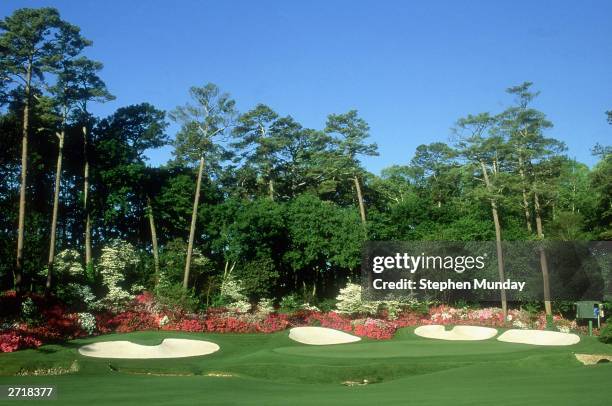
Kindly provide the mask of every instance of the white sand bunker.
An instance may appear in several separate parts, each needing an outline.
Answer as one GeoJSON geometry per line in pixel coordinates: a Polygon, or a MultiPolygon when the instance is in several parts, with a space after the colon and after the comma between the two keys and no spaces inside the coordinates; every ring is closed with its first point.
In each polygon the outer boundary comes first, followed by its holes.
{"type": "Polygon", "coordinates": [[[300,343],[312,345],[323,345],[340,344],[356,342],[361,340],[361,338],[352,335],[344,332],[328,328],[318,327],[298,327],[290,329],[289,338],[300,343]]]}
{"type": "Polygon", "coordinates": [[[575,334],[564,333],[551,331],[533,330],[528,330],[512,329],[506,331],[497,338],[497,340],[505,342],[549,346],[565,346],[577,344],[580,340],[579,336],[575,334]]]}
{"type": "Polygon", "coordinates": [[[80,354],[91,357],[106,358],[141,359],[170,358],[178,358],[205,355],[213,353],[221,349],[217,344],[210,342],[198,340],[182,339],[164,339],[161,344],[155,346],[141,345],[126,341],[117,341],[99,342],[83,346],[78,350],[80,354]]]}
{"type": "Polygon", "coordinates": [[[461,341],[474,341],[490,339],[497,334],[497,330],[493,328],[474,326],[456,326],[450,330],[446,330],[443,325],[425,325],[427,326],[422,326],[415,329],[415,334],[422,337],[435,339],[461,341]]]}

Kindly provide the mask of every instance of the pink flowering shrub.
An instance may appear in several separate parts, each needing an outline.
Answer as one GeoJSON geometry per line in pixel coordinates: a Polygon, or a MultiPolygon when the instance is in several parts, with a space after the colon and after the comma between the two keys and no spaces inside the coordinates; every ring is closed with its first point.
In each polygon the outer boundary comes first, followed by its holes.
{"type": "Polygon", "coordinates": [[[397,330],[397,325],[394,323],[387,320],[375,319],[368,318],[364,320],[356,320],[354,323],[354,334],[361,337],[367,337],[373,339],[380,340],[391,339],[397,330]]]}
{"type": "Polygon", "coordinates": [[[351,332],[353,329],[352,325],[351,320],[348,316],[341,315],[335,312],[324,313],[318,312],[312,312],[306,317],[305,321],[307,325],[318,325],[323,327],[330,328],[347,332],[351,332]]]}
{"type": "Polygon", "coordinates": [[[164,330],[180,331],[191,332],[201,332],[206,331],[206,324],[202,321],[198,319],[183,319],[173,323],[169,323],[161,327],[163,331],[164,330]]]}
{"type": "Polygon", "coordinates": [[[143,311],[139,312],[133,311],[126,311],[115,315],[106,314],[97,316],[96,319],[99,331],[105,333],[113,331],[125,333],[127,332],[156,329],[159,327],[159,322],[156,316],[152,314],[143,311]]]}
{"type": "Polygon", "coordinates": [[[8,331],[10,332],[0,333],[0,352],[13,352],[21,349],[32,348],[36,348],[42,345],[42,341],[30,335],[25,334],[15,331],[8,331]]]}
{"type": "MultiPolygon", "coordinates": [[[[348,315],[330,312],[302,309],[289,314],[279,314],[272,312],[238,312],[225,308],[209,308],[205,313],[193,314],[182,310],[159,305],[152,293],[144,292],[135,297],[123,312],[115,313],[96,313],[96,333],[126,332],[150,330],[221,333],[272,333],[299,326],[320,326],[347,332],[362,337],[378,340],[391,339],[399,328],[431,324],[454,325],[479,325],[483,326],[543,329],[547,327],[545,315],[516,309],[509,310],[507,319],[500,308],[492,307],[478,309],[466,308],[456,308],[446,305],[431,306],[426,314],[414,311],[403,311],[390,318],[384,309],[376,316],[355,319],[348,315]]],[[[25,348],[35,348],[46,342],[65,340],[90,335],[80,326],[78,313],[70,313],[63,303],[31,294],[26,296],[32,299],[40,316],[40,321],[33,326],[19,319],[12,324],[4,323],[5,330],[0,330],[0,352],[10,352],[25,348]]],[[[18,314],[21,299],[13,292],[0,293],[0,314],[18,314]]],[[[556,314],[552,320],[558,331],[586,333],[586,327],[576,325],[575,321],[567,320],[556,314]]]]}
{"type": "Polygon", "coordinates": [[[264,333],[270,333],[285,330],[289,326],[289,322],[284,315],[271,315],[273,314],[267,316],[265,320],[263,320],[257,324],[257,331],[264,333]]]}
{"type": "Polygon", "coordinates": [[[411,312],[402,312],[394,322],[397,328],[409,327],[421,325],[425,324],[429,324],[429,320],[425,319],[423,315],[419,313],[411,312]]]}

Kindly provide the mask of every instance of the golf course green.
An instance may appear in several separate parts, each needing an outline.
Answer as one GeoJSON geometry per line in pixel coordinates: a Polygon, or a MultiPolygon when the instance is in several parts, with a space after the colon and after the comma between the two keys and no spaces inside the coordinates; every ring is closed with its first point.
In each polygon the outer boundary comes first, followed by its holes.
{"type": "MultiPolygon", "coordinates": [[[[287,331],[273,334],[207,334],[153,331],[108,335],[72,341],[61,345],[46,345],[37,349],[0,354],[0,385],[56,385],[59,405],[121,405],[125,404],[164,405],[382,405],[605,405],[612,397],[612,363],[585,366],[575,359],[574,353],[612,354],[612,346],[600,343],[593,337],[581,337],[580,344],[564,347],[545,347],[499,342],[494,339],[475,342],[444,341],[421,338],[413,334],[413,328],[404,328],[390,341],[364,340],[356,343],[328,346],[309,346],[290,341],[287,331]],[[165,338],[186,338],[206,340],[219,344],[221,351],[205,356],[174,359],[101,359],[82,356],[77,351],[81,345],[101,341],[126,340],[145,345],[157,345],[165,338]]],[[[0,403],[16,404],[20,401],[11,400],[0,403]]]]}

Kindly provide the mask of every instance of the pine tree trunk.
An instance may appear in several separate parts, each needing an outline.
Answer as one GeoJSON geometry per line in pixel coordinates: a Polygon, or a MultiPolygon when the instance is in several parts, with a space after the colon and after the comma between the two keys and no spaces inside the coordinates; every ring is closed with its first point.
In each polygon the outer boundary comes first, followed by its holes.
{"type": "MultiPolygon", "coordinates": [[[[499,217],[497,204],[495,200],[491,199],[490,201],[496,237],[496,248],[499,278],[502,283],[505,281],[505,276],[503,254],[501,239],[501,227],[499,217]]],[[[506,318],[508,313],[507,304],[507,299],[505,289],[500,289],[500,296],[504,318],[506,318]]],[[[492,186],[488,174],[487,170],[483,162],[480,162],[480,164],[487,189],[491,190],[492,186]]]]}
{"type": "Polygon", "coordinates": [[[158,243],[155,224],[154,219],[153,211],[150,197],[147,195],[147,209],[150,228],[152,245],[152,249],[154,261],[155,277],[155,287],[159,283],[160,275],[159,256],[158,247],[158,243]]]}
{"type": "Polygon", "coordinates": [[[195,231],[200,192],[202,176],[204,167],[204,159],[202,156],[200,160],[197,179],[195,196],[194,200],[188,245],[185,268],[184,273],[183,288],[187,289],[188,285],[190,269],[191,265],[191,260],[193,249],[193,244],[195,235],[195,231]]]}
{"type": "Polygon", "coordinates": [[[270,178],[268,182],[269,190],[269,196],[272,201],[274,201],[274,183],[272,179],[270,178]]]}
{"type": "MultiPolygon", "coordinates": [[[[48,271],[45,289],[46,294],[50,292],[52,286],[53,270],[55,252],[56,236],[58,214],[59,196],[61,181],[62,161],[63,155],[64,139],[65,133],[63,129],[61,133],[57,134],[59,142],[54,191],[54,195],[52,217],[50,236],[50,241],[48,261],[48,271]]],[[[64,116],[64,122],[65,120],[65,114],[64,116]]]]}
{"type": "MultiPolygon", "coordinates": [[[[503,257],[503,253],[501,239],[501,228],[498,213],[496,202],[492,200],[491,202],[492,214],[494,222],[496,237],[496,248],[499,278],[502,283],[505,281],[504,263],[503,257]]],[[[501,301],[502,305],[502,310],[505,318],[508,313],[507,304],[507,299],[505,289],[502,288],[500,292],[501,301]]]]}
{"type": "Polygon", "coordinates": [[[526,222],[527,229],[529,234],[532,234],[531,216],[530,214],[529,205],[525,183],[524,162],[519,152],[519,174],[521,179],[522,187],[522,193],[523,205],[526,222]]]}
{"type": "Polygon", "coordinates": [[[32,64],[31,59],[26,72],[25,99],[24,104],[22,134],[21,178],[19,206],[18,223],[17,254],[16,255],[16,264],[14,272],[14,284],[16,292],[21,292],[23,279],[23,249],[24,243],[25,221],[26,190],[27,178],[28,150],[29,115],[31,94],[31,86],[32,64]]]}
{"type": "Polygon", "coordinates": [[[88,202],[89,186],[89,170],[88,147],[88,134],[86,124],[82,128],[84,140],[84,158],[85,162],[84,165],[84,200],[85,226],[85,261],[86,269],[91,268],[92,260],[91,231],[91,221],[88,202]]]}
{"type": "Polygon", "coordinates": [[[366,226],[366,216],[362,193],[359,180],[357,176],[354,176],[354,182],[356,190],[359,208],[361,220],[364,227],[366,226]]]}
{"type": "MultiPolygon", "coordinates": [[[[545,309],[546,315],[552,315],[552,309],[550,295],[550,283],[549,272],[546,253],[544,247],[540,246],[539,249],[540,262],[543,281],[543,290],[545,309]]],[[[538,240],[542,241],[544,237],[541,215],[541,209],[538,194],[534,192],[534,204],[536,220],[536,225],[538,240]]]]}

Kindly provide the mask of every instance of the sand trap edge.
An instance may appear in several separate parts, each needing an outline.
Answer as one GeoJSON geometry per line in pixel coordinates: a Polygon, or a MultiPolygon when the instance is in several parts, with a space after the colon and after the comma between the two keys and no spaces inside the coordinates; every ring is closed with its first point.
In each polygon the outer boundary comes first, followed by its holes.
{"type": "Polygon", "coordinates": [[[346,344],[360,341],[362,338],[341,331],[322,327],[295,327],[290,330],[288,337],[292,340],[303,344],[312,345],[327,345],[346,344]]]}
{"type": "Polygon", "coordinates": [[[181,358],[208,355],[220,350],[220,346],[215,343],[203,340],[181,339],[170,339],[165,339],[158,345],[154,346],[142,345],[127,341],[120,340],[116,341],[103,341],[81,346],[78,350],[79,354],[87,357],[100,358],[127,359],[154,359],[181,358]]]}
{"type": "Polygon", "coordinates": [[[545,346],[565,346],[574,345],[580,342],[580,337],[575,334],[541,330],[533,330],[511,329],[501,334],[496,340],[503,342],[525,344],[545,346]]]}
{"type": "Polygon", "coordinates": [[[418,336],[425,338],[452,341],[478,341],[487,340],[495,337],[498,333],[497,329],[488,327],[476,326],[461,325],[453,327],[451,330],[446,330],[444,325],[427,325],[418,327],[413,332],[418,336]]]}

